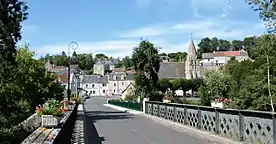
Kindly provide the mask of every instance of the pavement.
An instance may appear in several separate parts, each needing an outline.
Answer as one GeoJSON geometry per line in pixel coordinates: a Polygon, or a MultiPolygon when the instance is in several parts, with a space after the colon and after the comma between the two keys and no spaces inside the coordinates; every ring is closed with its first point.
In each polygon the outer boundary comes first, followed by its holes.
{"type": "Polygon", "coordinates": [[[132,114],[125,111],[120,111],[109,107],[105,107],[106,100],[98,99],[91,99],[86,101],[84,106],[86,119],[85,124],[86,128],[85,137],[87,144],[181,144],[212,144],[217,142],[207,140],[207,139],[192,134],[187,131],[180,131],[175,128],[168,127],[156,121],[150,119],[138,114],[132,114]]]}

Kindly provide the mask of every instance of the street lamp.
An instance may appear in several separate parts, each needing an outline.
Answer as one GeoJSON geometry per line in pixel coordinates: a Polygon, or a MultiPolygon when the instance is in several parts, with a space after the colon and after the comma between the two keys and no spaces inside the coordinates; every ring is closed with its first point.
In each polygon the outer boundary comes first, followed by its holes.
{"type": "Polygon", "coordinates": [[[68,77],[67,81],[68,80],[67,86],[68,84],[67,89],[67,97],[69,102],[71,93],[70,88],[70,67],[71,63],[70,54],[70,48],[75,51],[78,47],[78,43],[73,41],[73,42],[70,43],[68,47],[68,75],[67,73],[68,77]]]}

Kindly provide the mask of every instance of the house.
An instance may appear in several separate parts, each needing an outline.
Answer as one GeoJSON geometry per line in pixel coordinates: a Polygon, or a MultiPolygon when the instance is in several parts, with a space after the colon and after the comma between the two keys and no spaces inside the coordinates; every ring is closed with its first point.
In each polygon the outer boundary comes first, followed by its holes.
{"type": "Polygon", "coordinates": [[[93,67],[94,73],[94,74],[103,75],[105,75],[107,71],[112,71],[116,68],[115,67],[119,62],[119,60],[118,59],[114,59],[108,60],[109,59],[105,59],[103,60],[98,60],[94,65],[94,69],[93,67]]]}
{"type": "Polygon", "coordinates": [[[130,83],[129,84],[122,92],[122,94],[121,99],[125,100],[126,96],[132,93],[134,89],[134,86],[132,82],[130,83]]]}
{"type": "Polygon", "coordinates": [[[92,75],[85,75],[81,77],[80,82],[81,82],[80,87],[85,91],[81,94],[86,94],[90,96],[107,96],[108,94],[108,76],[92,75]]]}
{"type": "Polygon", "coordinates": [[[109,94],[116,95],[121,95],[123,91],[124,90],[125,90],[130,83],[134,83],[134,72],[132,71],[125,71],[123,72],[113,72],[109,74],[108,73],[109,90],[109,94]]]}
{"type": "Polygon", "coordinates": [[[200,61],[200,65],[202,69],[216,69],[227,64],[229,60],[233,57],[237,60],[239,61],[248,60],[249,58],[248,53],[246,51],[242,50],[240,51],[224,51],[209,53],[203,53],[202,56],[202,60],[200,61]]]}

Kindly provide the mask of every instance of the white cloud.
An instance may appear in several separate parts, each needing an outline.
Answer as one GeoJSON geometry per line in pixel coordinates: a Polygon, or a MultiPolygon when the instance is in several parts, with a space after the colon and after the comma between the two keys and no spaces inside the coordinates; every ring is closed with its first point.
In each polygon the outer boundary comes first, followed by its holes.
{"type": "MultiPolygon", "coordinates": [[[[168,52],[187,51],[190,33],[194,33],[193,34],[196,44],[202,37],[216,37],[224,39],[241,39],[246,36],[257,35],[263,33],[264,29],[263,23],[252,23],[241,21],[234,21],[214,19],[207,19],[203,20],[198,20],[190,21],[168,25],[158,25],[150,27],[139,28],[127,31],[118,36],[121,39],[115,40],[96,42],[79,42],[79,48],[75,51],[78,53],[104,53],[110,56],[117,57],[122,57],[127,55],[131,55],[133,49],[139,42],[141,37],[148,40],[153,43],[158,47],[162,47],[161,52],[168,52]]],[[[52,54],[58,54],[65,50],[67,54],[68,44],[64,43],[62,44],[50,45],[41,47],[38,51],[39,54],[44,55],[49,52],[52,54]]]]}

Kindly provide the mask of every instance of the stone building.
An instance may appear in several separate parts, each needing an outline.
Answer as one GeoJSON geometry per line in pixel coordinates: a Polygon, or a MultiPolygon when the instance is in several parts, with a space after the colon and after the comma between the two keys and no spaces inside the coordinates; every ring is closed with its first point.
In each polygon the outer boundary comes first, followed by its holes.
{"type": "Polygon", "coordinates": [[[103,60],[99,60],[94,64],[94,68],[93,69],[94,74],[103,75],[105,75],[107,71],[112,71],[116,68],[115,67],[119,62],[119,60],[118,59],[114,59],[108,60],[109,59],[105,59],[103,60]]]}

